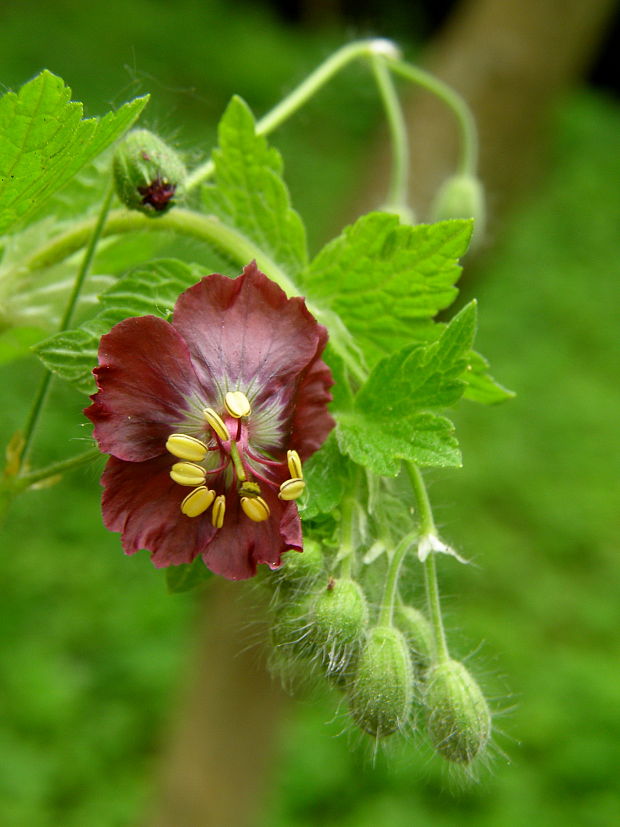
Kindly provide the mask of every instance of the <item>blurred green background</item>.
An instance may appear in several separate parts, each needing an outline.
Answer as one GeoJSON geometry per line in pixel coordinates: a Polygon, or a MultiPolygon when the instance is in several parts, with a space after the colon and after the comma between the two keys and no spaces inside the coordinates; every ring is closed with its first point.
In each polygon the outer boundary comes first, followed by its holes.
{"type": "MultiPolygon", "coordinates": [[[[442,588],[454,653],[468,660],[498,711],[495,756],[477,784],[459,785],[415,738],[380,752],[373,766],[370,749],[343,735],[333,696],[304,697],[287,717],[278,762],[257,827],[406,827],[410,825],[611,825],[620,821],[620,742],[618,492],[618,341],[620,173],[620,108],[612,95],[583,86],[562,98],[551,114],[543,177],[492,242],[464,284],[463,299],[477,294],[480,306],[479,344],[501,381],[518,392],[517,400],[495,410],[465,404],[456,417],[465,459],[464,470],[430,474],[431,494],[444,533],[475,566],[439,561],[442,588]]],[[[1,592],[0,823],[9,827],[106,827],[141,823],[153,792],[154,775],[195,616],[195,597],[169,594],[145,555],[123,558],[117,537],[102,529],[97,467],[16,501],[2,536],[0,567],[1,592]]],[[[173,139],[197,161],[210,152],[216,121],[232,93],[240,93],[260,116],[346,38],[360,33],[327,16],[324,25],[302,26],[254,3],[236,3],[234,15],[223,1],[193,2],[89,5],[66,0],[53,5],[28,1],[2,11],[1,84],[14,89],[45,66],[63,77],[92,115],[141,92],[153,93],[144,122],[173,139]]],[[[339,229],[335,224],[358,181],[380,115],[366,73],[354,66],[272,139],[284,154],[293,202],[309,224],[312,249],[339,229]]],[[[51,397],[36,459],[54,459],[80,447],[82,398],[59,386],[51,397]]],[[[1,444],[23,423],[40,370],[32,359],[0,368],[1,444]]],[[[392,5],[378,35],[398,35],[403,6],[392,5]]],[[[420,32],[433,23],[419,10],[420,32]]],[[[409,35],[408,56],[420,45],[409,35]]]]}

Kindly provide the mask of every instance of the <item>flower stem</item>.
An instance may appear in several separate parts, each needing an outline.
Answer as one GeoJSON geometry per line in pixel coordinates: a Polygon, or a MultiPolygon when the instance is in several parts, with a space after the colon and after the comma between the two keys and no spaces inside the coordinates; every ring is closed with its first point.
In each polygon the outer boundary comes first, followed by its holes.
{"type": "MultiPolygon", "coordinates": [[[[430,553],[424,563],[425,586],[429,612],[434,633],[437,660],[441,662],[449,659],[449,652],[442,618],[434,552],[430,553]]],[[[409,477],[417,504],[420,536],[431,534],[437,534],[429,498],[420,470],[413,462],[406,462],[405,467],[409,477]]]]}
{"type": "MultiPolygon", "coordinates": [[[[273,131],[295,113],[339,71],[357,58],[372,57],[378,53],[383,54],[387,51],[395,56],[397,52],[396,48],[388,41],[372,39],[353,42],[339,49],[326,60],[297,87],[256,123],[256,134],[266,135],[273,131]]],[[[210,177],[214,171],[213,161],[209,160],[194,170],[188,177],[186,185],[189,191],[210,177]]]]}
{"type": "MultiPolygon", "coordinates": [[[[154,219],[137,212],[121,209],[111,211],[105,224],[100,233],[100,238],[142,231],[154,232],[169,231],[205,242],[213,246],[235,261],[244,264],[255,258],[260,269],[266,270],[288,295],[298,295],[298,290],[286,273],[266,254],[239,232],[214,217],[186,209],[176,208],[167,214],[154,219]]],[[[23,264],[30,271],[54,265],[80,249],[96,228],[96,220],[91,218],[81,221],[51,242],[43,246],[23,264]]]]}
{"type": "Polygon", "coordinates": [[[407,131],[399,99],[384,57],[373,53],[371,60],[372,68],[383,103],[391,137],[393,157],[386,205],[386,209],[408,208],[407,201],[409,166],[407,131]]]}
{"type": "MultiPolygon", "coordinates": [[[[137,212],[121,209],[111,211],[101,231],[101,237],[144,231],[154,232],[169,231],[195,239],[212,246],[242,266],[255,258],[258,266],[290,296],[300,296],[300,290],[285,271],[280,268],[272,258],[238,231],[212,216],[186,209],[177,208],[165,215],[154,219],[137,212]]],[[[96,223],[94,219],[87,219],[75,225],[53,241],[44,245],[24,262],[24,271],[31,271],[51,266],[73,254],[82,247],[93,232],[96,223]]],[[[358,380],[363,381],[365,374],[351,352],[350,336],[336,316],[307,302],[308,309],[333,331],[332,344],[358,380]]]]}
{"type": "Polygon", "coordinates": [[[20,474],[18,478],[18,486],[20,490],[45,481],[92,461],[102,455],[98,448],[93,448],[72,457],[52,463],[42,468],[20,474]]]}
{"type": "Polygon", "coordinates": [[[340,545],[339,556],[341,560],[340,567],[340,577],[349,579],[352,575],[354,551],[353,546],[353,514],[355,506],[355,499],[351,496],[345,496],[341,504],[340,535],[340,545]]]}
{"type": "MultiPolygon", "coordinates": [[[[63,332],[69,328],[76,308],[80,293],[91,266],[97,244],[102,235],[114,192],[112,184],[110,183],[99,213],[93,224],[81,265],[79,269],[66,307],[60,323],[58,332],[63,332]]],[[[24,440],[19,465],[20,471],[27,460],[41,412],[44,406],[52,379],[52,373],[47,369],[40,383],[24,429],[24,440]]]]}
{"type": "Polygon", "coordinates": [[[393,622],[393,613],[395,604],[397,597],[397,590],[401,564],[407,552],[415,541],[417,534],[412,532],[402,538],[393,553],[391,557],[386,577],[383,600],[378,621],[379,625],[391,626],[393,622]]]}
{"type": "Polygon", "coordinates": [[[440,99],[456,116],[461,137],[461,145],[458,171],[462,174],[476,174],[478,152],[477,133],[474,118],[471,111],[463,98],[450,87],[429,73],[402,60],[395,59],[389,61],[389,66],[395,73],[424,88],[440,99]]]}

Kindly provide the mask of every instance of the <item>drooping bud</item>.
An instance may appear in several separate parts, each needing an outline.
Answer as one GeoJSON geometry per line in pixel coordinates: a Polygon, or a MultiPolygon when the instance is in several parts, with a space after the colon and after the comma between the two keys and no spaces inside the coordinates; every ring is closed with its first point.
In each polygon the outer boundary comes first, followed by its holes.
{"type": "Polygon", "coordinates": [[[308,654],[311,647],[308,640],[310,625],[309,619],[311,610],[309,600],[305,600],[284,603],[276,610],[271,634],[272,642],[278,656],[285,658],[292,656],[302,656],[308,654]]]}
{"type": "Polygon", "coordinates": [[[153,217],[164,214],[168,209],[183,198],[186,174],[186,168],[177,153],[156,135],[145,129],[138,129],[129,133],[117,147],[113,160],[113,172],[118,198],[130,209],[136,210],[153,217]]]}
{"type": "Polygon", "coordinates": [[[463,218],[474,218],[474,238],[479,238],[483,235],[486,218],[485,202],[483,188],[479,179],[473,175],[467,174],[458,174],[447,179],[440,188],[433,206],[433,220],[441,220],[463,218]]]}
{"type": "Polygon", "coordinates": [[[414,672],[408,646],[403,634],[396,628],[389,626],[376,626],[371,630],[359,656],[356,673],[350,692],[350,711],[357,725],[367,733],[378,738],[392,734],[404,728],[411,714],[414,691],[414,672]]]}
{"type": "Polygon", "coordinates": [[[360,585],[355,581],[346,578],[338,579],[330,578],[326,588],[319,596],[315,604],[311,634],[314,643],[321,653],[322,660],[328,675],[334,676],[345,672],[352,658],[357,654],[368,622],[368,607],[365,595],[360,585]]]}
{"type": "Polygon", "coordinates": [[[305,539],[303,552],[292,550],[286,552],[281,556],[282,566],[272,575],[275,581],[285,586],[289,586],[296,590],[306,589],[316,582],[323,571],[323,555],[320,545],[313,540],[305,539]]]}
{"type": "Polygon", "coordinates": [[[484,751],[489,739],[491,730],[491,714],[487,703],[478,684],[462,663],[449,659],[435,665],[428,674],[425,696],[428,719],[428,732],[433,747],[447,760],[460,764],[469,764],[484,751]]]}
{"type": "Polygon", "coordinates": [[[410,651],[416,671],[425,672],[428,668],[432,660],[434,649],[434,638],[431,625],[423,613],[411,606],[403,605],[396,608],[395,616],[396,624],[403,633],[409,645],[410,651]]]}

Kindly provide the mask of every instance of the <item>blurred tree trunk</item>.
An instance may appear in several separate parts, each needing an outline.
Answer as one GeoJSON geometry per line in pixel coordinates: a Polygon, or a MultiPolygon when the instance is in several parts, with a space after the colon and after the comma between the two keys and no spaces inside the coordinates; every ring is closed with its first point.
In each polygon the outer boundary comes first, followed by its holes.
{"type": "Polygon", "coordinates": [[[289,699],[266,669],[265,629],[260,627],[265,611],[264,595],[250,584],[238,584],[214,578],[201,596],[193,643],[189,650],[189,660],[180,691],[157,786],[158,792],[154,810],[145,821],[145,827],[242,827],[253,824],[263,799],[263,792],[271,784],[279,726],[289,699]]]}
{"type": "MultiPolygon", "coordinates": [[[[616,7],[614,0],[465,0],[457,8],[439,36],[429,46],[423,65],[463,96],[473,111],[480,137],[480,172],[487,194],[491,234],[498,229],[498,222],[514,202],[535,183],[544,162],[544,137],[552,107],[559,97],[587,71],[616,7]]],[[[456,169],[457,135],[453,114],[430,94],[416,91],[408,94],[405,113],[411,139],[411,200],[419,220],[428,220],[430,203],[440,183],[456,169]]],[[[377,207],[385,198],[385,184],[389,160],[389,148],[384,140],[376,150],[369,168],[376,170],[372,180],[359,194],[356,213],[377,207]]]]}
{"type": "MultiPolygon", "coordinates": [[[[479,126],[481,150],[480,172],[489,195],[491,218],[501,215],[515,197],[535,180],[546,117],[558,94],[582,74],[596,48],[614,6],[614,0],[468,0],[460,5],[447,26],[429,49],[427,67],[462,94],[472,107],[479,126]]],[[[247,637],[242,628],[249,615],[257,616],[256,597],[237,585],[219,581],[211,584],[197,631],[198,640],[189,665],[187,686],[182,688],[177,718],[163,762],[157,799],[147,827],[249,827],[256,824],[262,800],[261,791],[274,784],[274,749],[283,707],[287,704],[278,686],[267,675],[260,650],[242,651],[247,637]]],[[[411,135],[414,204],[423,218],[436,187],[454,169],[455,131],[452,117],[428,95],[414,95],[406,106],[411,135]]],[[[384,144],[376,149],[367,168],[377,171],[369,187],[359,194],[351,213],[376,207],[383,199],[390,149],[384,144]]]]}

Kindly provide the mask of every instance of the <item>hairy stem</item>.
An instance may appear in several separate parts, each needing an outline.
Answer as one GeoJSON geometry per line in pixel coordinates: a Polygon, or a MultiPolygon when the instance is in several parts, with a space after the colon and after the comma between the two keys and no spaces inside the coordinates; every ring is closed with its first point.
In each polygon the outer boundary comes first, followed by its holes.
{"type": "Polygon", "coordinates": [[[355,505],[355,499],[351,496],[345,496],[341,504],[340,535],[340,545],[339,556],[341,561],[340,566],[340,576],[343,578],[351,578],[352,574],[354,553],[353,542],[353,516],[355,505]]]}
{"type": "Polygon", "coordinates": [[[407,131],[401,106],[385,58],[376,54],[371,57],[372,68],[383,103],[388,123],[392,147],[392,161],[386,208],[407,208],[407,202],[409,167],[409,161],[407,131]]]}
{"type": "MultiPolygon", "coordinates": [[[[102,236],[113,196],[113,189],[110,183],[98,216],[92,221],[92,228],[89,234],[87,246],[66,307],[60,323],[59,332],[67,330],[71,323],[84,282],[89,272],[98,242],[102,236]]],[[[43,376],[33,402],[24,430],[24,440],[19,465],[20,471],[28,459],[37,425],[48,394],[53,374],[47,370],[43,376]]]]}
{"type": "Polygon", "coordinates": [[[72,457],[52,463],[42,468],[20,474],[17,480],[17,486],[20,491],[33,485],[42,483],[68,471],[86,464],[102,456],[98,448],[93,448],[72,457]]]}
{"type": "Polygon", "coordinates": [[[391,70],[433,94],[446,104],[456,117],[461,139],[459,163],[458,171],[462,174],[476,174],[478,153],[477,131],[473,115],[463,98],[450,87],[429,73],[419,68],[401,60],[389,60],[389,66],[391,70]]]}
{"type": "MultiPolygon", "coordinates": [[[[338,72],[356,59],[369,57],[387,52],[396,55],[396,47],[387,41],[371,39],[354,42],[343,47],[329,57],[296,88],[256,123],[256,134],[267,135],[278,127],[296,112],[338,72]]],[[[187,178],[187,189],[191,190],[212,176],[214,169],[213,161],[209,160],[194,170],[187,178]]]]}
{"type": "MultiPolygon", "coordinates": [[[[425,586],[430,618],[434,632],[437,660],[442,661],[449,659],[449,654],[441,610],[435,560],[435,554],[431,552],[424,563],[425,586]]],[[[431,505],[421,472],[413,462],[406,462],[405,466],[412,486],[417,505],[420,536],[437,533],[432,513],[431,505]]]]}
{"type": "Polygon", "coordinates": [[[411,533],[401,539],[391,557],[386,577],[384,589],[384,595],[379,617],[379,625],[391,626],[393,622],[393,614],[398,592],[398,583],[401,565],[407,552],[415,541],[417,534],[411,533]]]}

